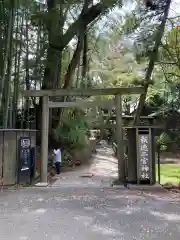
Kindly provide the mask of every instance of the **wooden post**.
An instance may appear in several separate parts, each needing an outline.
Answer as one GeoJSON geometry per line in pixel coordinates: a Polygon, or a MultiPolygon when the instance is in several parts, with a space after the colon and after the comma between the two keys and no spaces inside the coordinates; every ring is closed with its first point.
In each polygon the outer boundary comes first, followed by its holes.
{"type": "Polygon", "coordinates": [[[123,184],[125,180],[125,167],[124,150],[124,146],[123,133],[123,129],[122,112],[122,99],[120,94],[119,94],[115,96],[116,112],[116,130],[117,148],[118,166],[118,180],[120,180],[123,184]]]}
{"type": "Polygon", "coordinates": [[[49,123],[49,109],[48,105],[49,97],[47,96],[43,96],[42,99],[42,124],[41,141],[41,173],[40,178],[41,176],[41,182],[43,183],[47,183],[47,174],[48,168],[47,170],[48,162],[48,141],[49,123]]]}
{"type": "Polygon", "coordinates": [[[158,167],[158,184],[162,183],[161,182],[161,178],[160,165],[160,147],[159,143],[157,149],[157,153],[158,167]]]}

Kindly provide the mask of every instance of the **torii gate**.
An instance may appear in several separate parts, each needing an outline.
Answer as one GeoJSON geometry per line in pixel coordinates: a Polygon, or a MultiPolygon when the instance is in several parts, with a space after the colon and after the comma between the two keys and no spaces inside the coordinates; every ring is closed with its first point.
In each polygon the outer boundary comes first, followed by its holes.
{"type": "Polygon", "coordinates": [[[123,87],[121,88],[116,88],[94,89],[63,89],[41,90],[28,90],[22,91],[22,96],[27,97],[42,97],[42,122],[41,145],[41,182],[45,184],[47,183],[48,149],[48,144],[49,122],[49,108],[63,108],[78,107],[84,105],[85,109],[86,108],[91,105],[92,107],[92,101],[89,106],[86,100],[82,100],[75,102],[53,102],[49,101],[49,97],[70,96],[77,96],[81,97],[107,95],[115,95],[116,119],[116,126],[117,142],[118,172],[118,177],[121,182],[124,182],[125,178],[125,166],[124,155],[123,132],[122,109],[122,95],[139,94],[143,93],[144,89],[143,87],[123,87]]]}

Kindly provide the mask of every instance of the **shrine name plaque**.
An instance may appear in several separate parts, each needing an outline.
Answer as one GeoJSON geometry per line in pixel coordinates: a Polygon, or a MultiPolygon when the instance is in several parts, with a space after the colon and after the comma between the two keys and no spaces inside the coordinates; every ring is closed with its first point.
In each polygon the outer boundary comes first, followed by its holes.
{"type": "Polygon", "coordinates": [[[149,155],[150,157],[149,150],[149,134],[139,134],[139,152],[139,176],[140,180],[149,180],[150,178],[150,164],[149,155]]]}

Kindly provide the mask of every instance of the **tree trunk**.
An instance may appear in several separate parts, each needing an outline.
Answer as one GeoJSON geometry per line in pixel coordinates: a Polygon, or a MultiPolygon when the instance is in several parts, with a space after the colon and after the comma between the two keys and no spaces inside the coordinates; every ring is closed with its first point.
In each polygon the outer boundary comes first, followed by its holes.
{"type": "Polygon", "coordinates": [[[10,52],[10,48],[12,36],[12,30],[14,22],[14,1],[13,1],[9,9],[9,13],[8,28],[6,39],[6,43],[5,54],[3,66],[1,82],[0,87],[0,101],[1,111],[3,111],[4,107],[2,103],[3,95],[5,84],[6,75],[8,63],[9,54],[10,52]]]}
{"type": "MultiPolygon", "coordinates": [[[[46,68],[45,69],[43,82],[42,87],[42,89],[49,89],[56,88],[57,86],[57,80],[59,67],[59,63],[61,60],[63,49],[55,49],[50,45],[49,46],[47,52],[46,68]]],[[[55,0],[47,0],[48,11],[50,18],[48,26],[48,39],[50,44],[54,38],[54,32],[58,31],[59,33],[60,38],[63,37],[62,35],[64,23],[63,12],[62,5],[59,13],[57,17],[57,8],[56,10],[57,1],[55,0]],[[53,18],[52,15],[56,15],[53,18]]]]}
{"type": "Polygon", "coordinates": [[[66,89],[71,87],[72,86],[72,82],[73,78],[72,77],[78,64],[80,59],[81,53],[83,46],[83,42],[84,36],[81,34],[78,39],[77,45],[70,63],[68,67],[68,68],[65,78],[63,89],[66,89]]]}
{"type": "Polygon", "coordinates": [[[7,76],[6,73],[6,67],[5,65],[4,74],[5,74],[4,77],[1,87],[2,87],[3,93],[2,99],[3,99],[2,105],[3,113],[3,128],[7,128],[8,126],[9,105],[10,101],[11,93],[11,84],[12,66],[12,59],[13,37],[13,33],[14,17],[15,17],[14,13],[15,11],[14,0],[13,0],[9,14],[9,18],[8,33],[8,43],[7,45],[8,49],[6,49],[7,53],[7,76]],[[4,84],[5,80],[6,79],[7,79],[6,84],[4,84]]]}
{"type": "MultiPolygon", "coordinates": [[[[83,40],[87,40],[86,33],[86,27],[88,26],[83,26],[83,28],[79,34],[77,45],[72,58],[69,64],[65,78],[63,89],[71,88],[73,83],[73,77],[76,68],[80,62],[81,54],[84,45],[84,48],[85,46],[84,54],[85,52],[85,56],[83,55],[84,58],[83,63],[84,63],[83,70],[86,71],[87,62],[86,57],[87,59],[86,52],[87,54],[87,50],[86,45],[87,47],[87,41],[86,44],[83,40]]],[[[84,0],[84,4],[82,12],[84,12],[87,10],[88,6],[89,0],[84,0]]],[[[57,124],[60,124],[61,118],[64,111],[65,110],[61,108],[59,112],[59,122],[58,120],[57,124]]],[[[65,96],[62,100],[62,101],[66,101],[66,97],[65,96]]],[[[83,74],[86,74],[86,72],[83,72],[83,74]]],[[[56,127],[56,125],[53,126],[56,127]]]]}
{"type": "MultiPolygon", "coordinates": [[[[84,31],[84,27],[88,25],[92,22],[104,12],[109,8],[108,4],[101,3],[97,3],[97,4],[92,6],[88,8],[84,12],[84,6],[77,20],[74,21],[63,36],[54,36],[53,41],[50,42],[50,45],[55,49],[59,50],[63,50],[73,38],[75,36],[79,35],[79,33],[84,31]]],[[[89,3],[89,1],[87,0],[85,0],[85,3],[89,3]]]]}
{"type": "Polygon", "coordinates": [[[158,30],[155,42],[154,48],[150,56],[149,64],[147,70],[145,78],[144,87],[144,92],[145,93],[141,94],[134,121],[134,125],[138,125],[138,124],[140,120],[140,116],[142,112],[145,102],[148,90],[148,88],[151,82],[151,77],[154,67],[155,63],[157,59],[159,46],[160,46],[162,37],[163,37],[165,26],[168,16],[171,0],[167,0],[166,6],[165,6],[163,18],[158,30]]]}
{"type": "MultiPolygon", "coordinates": [[[[56,4],[56,0],[48,0],[47,2],[49,15],[52,19],[48,25],[49,35],[49,46],[47,56],[47,61],[43,80],[42,89],[51,89],[56,87],[57,79],[57,69],[59,69],[60,56],[62,56],[62,52],[75,35],[82,36],[84,35],[84,30],[86,26],[97,18],[104,10],[108,8],[108,6],[104,6],[103,4],[99,3],[86,9],[85,12],[84,6],[78,18],[68,29],[65,34],[61,35],[62,34],[55,35],[54,32],[56,32],[56,27],[58,24],[58,33],[59,31],[60,24],[57,23],[57,18],[55,17],[52,18],[52,14],[55,15],[56,4]]],[[[82,49],[81,45],[83,44],[83,40],[80,40],[78,46],[69,66],[67,73],[65,77],[65,80],[63,88],[71,87],[72,81],[72,75],[74,72],[77,65],[79,59],[77,57],[82,49]]],[[[41,101],[40,101],[38,113],[41,115],[41,101]]],[[[89,1],[85,0],[84,5],[89,3],[89,1]]],[[[38,123],[41,123],[39,115],[38,117],[38,123]]]]}
{"type": "MultiPolygon", "coordinates": [[[[50,89],[57,88],[59,85],[59,71],[61,68],[60,64],[62,59],[62,54],[63,50],[55,49],[49,44],[47,51],[46,68],[45,66],[44,76],[41,89],[50,89]]],[[[55,0],[49,0],[47,1],[48,11],[50,18],[48,26],[48,37],[49,43],[51,43],[54,36],[54,32],[58,31],[59,33],[60,31],[59,37],[62,33],[64,24],[64,19],[63,15],[60,15],[64,13],[63,12],[62,5],[58,16],[57,18],[57,13],[58,10],[56,9],[57,1],[55,0]],[[56,15],[56,16],[52,17],[55,13],[56,15]]],[[[42,103],[41,98],[39,104],[37,107],[36,127],[39,131],[41,128],[41,121],[42,107],[42,103]]],[[[50,118],[52,121],[52,111],[50,111],[50,118]]]]}
{"type": "Polygon", "coordinates": [[[87,54],[88,52],[88,39],[87,32],[86,29],[84,34],[83,49],[83,59],[82,74],[82,80],[85,80],[87,76],[88,68],[87,54]]]}
{"type": "MultiPolygon", "coordinates": [[[[86,81],[85,80],[87,81],[88,64],[87,56],[88,50],[88,39],[87,30],[87,26],[84,26],[84,33],[83,48],[83,57],[82,72],[82,81],[86,81]]],[[[87,11],[88,7],[88,4],[92,2],[91,0],[84,0],[84,12],[87,11]]]]}

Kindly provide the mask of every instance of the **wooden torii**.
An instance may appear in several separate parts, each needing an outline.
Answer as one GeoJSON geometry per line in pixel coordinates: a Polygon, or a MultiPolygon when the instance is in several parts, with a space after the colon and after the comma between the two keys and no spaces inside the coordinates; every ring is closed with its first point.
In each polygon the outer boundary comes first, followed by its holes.
{"type": "Polygon", "coordinates": [[[49,108],[64,108],[77,107],[83,104],[85,108],[92,106],[92,102],[89,104],[87,104],[87,100],[81,100],[74,102],[55,102],[49,101],[49,97],[72,96],[83,97],[92,96],[113,95],[115,96],[116,118],[116,126],[117,142],[118,172],[118,177],[121,182],[124,182],[125,178],[125,166],[124,155],[123,132],[122,109],[122,95],[139,94],[143,93],[144,89],[143,87],[124,87],[120,88],[116,88],[94,89],[63,89],[41,90],[28,90],[22,91],[22,96],[27,97],[42,97],[42,123],[41,146],[41,183],[47,183],[47,177],[48,155],[48,144],[49,122],[49,108]]]}

